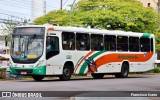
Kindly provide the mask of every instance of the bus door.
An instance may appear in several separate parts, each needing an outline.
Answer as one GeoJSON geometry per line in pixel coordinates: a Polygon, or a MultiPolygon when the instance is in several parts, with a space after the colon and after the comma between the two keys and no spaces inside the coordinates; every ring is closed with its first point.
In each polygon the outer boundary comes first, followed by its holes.
{"type": "Polygon", "coordinates": [[[46,70],[46,74],[51,75],[53,75],[53,72],[55,68],[54,69],[54,65],[56,61],[55,60],[55,56],[59,54],[60,50],[59,52],[59,37],[57,36],[47,36],[46,39],[46,57],[47,63],[46,70]]]}

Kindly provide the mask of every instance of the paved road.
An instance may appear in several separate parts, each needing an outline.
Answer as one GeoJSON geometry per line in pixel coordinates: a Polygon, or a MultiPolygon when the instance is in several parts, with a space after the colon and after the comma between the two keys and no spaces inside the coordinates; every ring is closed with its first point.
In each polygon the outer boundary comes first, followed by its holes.
{"type": "MultiPolygon", "coordinates": [[[[8,80],[6,81],[0,80],[0,91],[159,91],[160,93],[160,74],[145,75],[141,75],[130,75],[129,78],[121,79],[116,78],[112,76],[105,76],[105,78],[103,79],[94,79],[89,77],[85,78],[73,78],[69,81],[59,81],[59,79],[53,78],[47,78],[44,80],[40,82],[37,82],[31,79],[27,80],[8,80]]],[[[96,95],[96,92],[89,93],[89,94],[85,92],[80,94],[75,92],[75,96],[76,95],[91,96],[96,95]]],[[[80,97],[69,98],[75,100],[84,100],[84,98],[80,97]]],[[[141,96],[139,100],[150,100],[147,98],[141,98],[141,96]]],[[[154,98],[151,99],[156,100],[160,100],[160,99],[154,98]]],[[[62,97],[58,99],[67,99],[62,97]]],[[[85,98],[90,99],[92,98],[90,98],[85,97],[85,98]]],[[[132,100],[136,98],[130,98],[132,100]]],[[[112,99],[117,100],[117,99],[112,98],[112,99]]],[[[56,96],[55,99],[57,99],[56,96]]],[[[91,99],[95,100],[94,99],[94,98],[91,99]]],[[[102,100],[104,99],[102,98],[101,98],[102,100]]]]}

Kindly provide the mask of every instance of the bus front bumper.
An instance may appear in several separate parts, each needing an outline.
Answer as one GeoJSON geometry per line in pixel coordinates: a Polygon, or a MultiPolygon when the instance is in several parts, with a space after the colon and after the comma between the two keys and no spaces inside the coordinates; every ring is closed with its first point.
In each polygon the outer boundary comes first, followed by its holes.
{"type": "Polygon", "coordinates": [[[41,67],[27,68],[22,68],[14,67],[10,67],[10,72],[11,74],[22,75],[46,75],[46,66],[39,66],[41,67]]]}

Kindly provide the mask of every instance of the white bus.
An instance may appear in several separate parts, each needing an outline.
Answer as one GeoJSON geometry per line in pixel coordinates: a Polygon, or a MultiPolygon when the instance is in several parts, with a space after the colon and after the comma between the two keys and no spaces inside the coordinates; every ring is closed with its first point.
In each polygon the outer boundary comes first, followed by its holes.
{"type": "Polygon", "coordinates": [[[36,25],[31,26],[24,26],[16,27],[12,33],[11,50],[11,63],[10,72],[13,74],[27,75],[32,76],[34,80],[38,81],[42,80],[46,76],[58,76],[62,80],[69,80],[72,74],[81,74],[79,75],[87,74],[91,74],[95,78],[102,78],[106,74],[114,74],[118,78],[123,78],[127,77],[129,72],[144,72],[154,68],[155,56],[155,38],[153,34],[118,31],[119,30],[112,31],[106,30],[92,29],[73,27],[67,27],[48,25],[41,25],[43,26],[36,25]]]}

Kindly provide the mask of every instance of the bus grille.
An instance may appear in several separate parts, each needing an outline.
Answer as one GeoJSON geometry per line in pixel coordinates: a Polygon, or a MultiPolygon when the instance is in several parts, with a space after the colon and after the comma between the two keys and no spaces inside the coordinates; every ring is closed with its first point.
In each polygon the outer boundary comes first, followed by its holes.
{"type": "Polygon", "coordinates": [[[19,74],[21,74],[21,72],[27,72],[27,74],[31,74],[33,71],[33,69],[25,70],[20,69],[16,69],[16,72],[19,74]]]}

